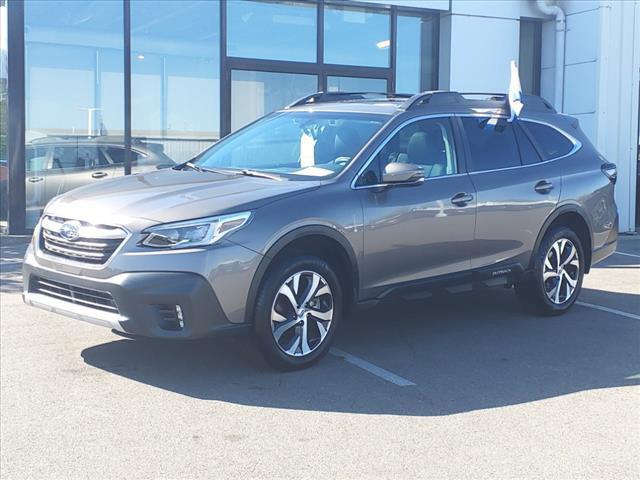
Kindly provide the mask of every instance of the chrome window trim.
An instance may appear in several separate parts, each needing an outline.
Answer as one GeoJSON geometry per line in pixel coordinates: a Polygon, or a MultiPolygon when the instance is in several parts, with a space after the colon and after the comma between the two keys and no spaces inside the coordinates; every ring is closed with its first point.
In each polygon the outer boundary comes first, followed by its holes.
{"type": "MultiPolygon", "coordinates": [[[[425,177],[422,182],[414,182],[410,184],[406,183],[399,183],[395,184],[385,183],[373,185],[368,185],[356,186],[357,179],[361,176],[378,154],[395,135],[400,130],[406,126],[421,120],[436,118],[452,118],[454,115],[450,113],[441,113],[439,114],[423,115],[410,118],[403,122],[391,131],[382,142],[374,151],[363,165],[358,171],[350,183],[350,188],[353,190],[387,187],[397,185],[397,186],[406,185],[415,185],[431,179],[448,178],[467,174],[458,172],[459,173],[448,175],[444,175],[437,177],[425,177]]],[[[458,169],[460,166],[458,160],[459,154],[456,150],[456,165],[458,169]]]]}
{"type": "MultiPolygon", "coordinates": [[[[391,185],[386,183],[371,185],[356,186],[357,179],[361,176],[380,151],[399,130],[412,123],[418,121],[431,118],[456,117],[460,118],[465,117],[475,117],[498,118],[508,119],[508,116],[500,114],[492,115],[485,113],[448,113],[444,114],[423,115],[418,117],[413,117],[405,121],[395,128],[379,146],[359,170],[352,180],[350,184],[351,189],[356,190],[375,188],[387,187],[391,185]]],[[[582,148],[582,144],[578,139],[556,126],[548,122],[541,120],[529,118],[519,118],[518,120],[522,122],[529,122],[541,124],[553,129],[569,140],[574,146],[567,154],[546,160],[542,160],[537,163],[525,165],[518,165],[494,169],[471,171],[436,177],[425,178],[424,181],[440,178],[460,176],[468,174],[471,175],[481,173],[486,173],[523,168],[546,164],[552,162],[568,157],[574,154],[582,148]]],[[[456,151],[456,160],[458,156],[456,151]]]]}
{"type": "MultiPolygon", "coordinates": [[[[124,231],[126,235],[120,244],[103,264],[93,264],[69,259],[49,254],[40,247],[40,243],[42,224],[42,220],[49,215],[45,212],[36,226],[33,236],[34,239],[33,244],[37,256],[44,258],[44,259],[53,263],[68,265],[93,270],[102,270],[109,266],[110,263],[129,241],[132,237],[133,233],[122,225],[107,225],[124,231]]],[[[69,218],[65,218],[65,221],[76,220],[69,218]]]]}
{"type": "MultiPolygon", "coordinates": [[[[487,173],[501,171],[512,170],[518,168],[525,168],[550,163],[570,156],[576,153],[582,147],[582,143],[577,139],[553,124],[541,120],[528,118],[518,118],[518,121],[536,123],[552,128],[569,140],[573,144],[573,148],[568,153],[564,155],[546,160],[542,160],[536,163],[525,165],[518,165],[493,169],[480,170],[474,171],[469,171],[468,174],[471,175],[482,173],[487,173]]],[[[504,115],[469,114],[453,114],[453,116],[460,117],[475,117],[498,118],[502,118],[507,119],[508,117],[504,115]]]]}
{"type": "Polygon", "coordinates": [[[576,138],[571,135],[558,127],[550,123],[541,120],[535,119],[524,118],[520,121],[540,124],[551,128],[555,130],[569,140],[573,144],[573,148],[567,153],[563,155],[556,157],[541,162],[539,163],[544,163],[568,157],[575,153],[582,147],[582,143],[576,138]]]}

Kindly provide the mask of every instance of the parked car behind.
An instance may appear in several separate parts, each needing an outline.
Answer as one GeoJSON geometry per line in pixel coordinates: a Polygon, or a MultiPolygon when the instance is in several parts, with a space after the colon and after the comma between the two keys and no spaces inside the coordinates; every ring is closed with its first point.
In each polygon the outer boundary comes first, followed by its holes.
{"type": "Polygon", "coordinates": [[[428,92],[411,97],[358,94],[314,94],[229,136],[191,161],[174,168],[89,185],[59,196],[47,206],[24,261],[24,299],[28,304],[108,327],[130,335],[175,339],[196,338],[235,328],[252,329],[267,360],[279,369],[308,367],[327,352],[349,307],[373,304],[391,295],[440,293],[499,286],[513,287],[525,306],[544,315],[559,315],[574,305],[590,267],[616,250],[618,218],[614,197],[616,167],[599,155],[573,118],[559,114],[540,97],[525,97],[520,116],[513,118],[506,96],[487,95],[480,99],[455,92],[428,92]]]}
{"type": "MultiPolygon", "coordinates": [[[[122,137],[105,136],[92,138],[72,137],[46,137],[32,141],[25,146],[26,192],[27,209],[32,210],[41,210],[47,202],[57,195],[67,192],[77,187],[124,175],[124,143],[122,137]]],[[[175,162],[163,153],[162,145],[137,141],[132,144],[132,173],[137,173],[175,166],[175,162]]],[[[0,194],[2,198],[2,217],[6,218],[7,177],[0,175],[0,194]]],[[[7,170],[0,168],[0,172],[7,170]]]]}

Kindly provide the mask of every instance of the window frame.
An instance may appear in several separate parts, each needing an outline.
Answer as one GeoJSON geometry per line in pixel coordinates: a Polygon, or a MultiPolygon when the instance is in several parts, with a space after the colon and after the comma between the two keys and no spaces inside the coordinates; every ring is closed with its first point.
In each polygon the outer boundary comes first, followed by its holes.
{"type": "MultiPolygon", "coordinates": [[[[548,122],[533,118],[518,118],[513,121],[518,122],[528,122],[537,123],[552,128],[567,138],[573,144],[573,148],[566,154],[561,156],[545,160],[538,146],[525,127],[521,129],[531,142],[541,158],[540,162],[529,164],[522,164],[522,160],[520,157],[520,165],[505,167],[494,169],[473,171],[471,167],[472,163],[469,142],[460,118],[467,117],[483,117],[487,118],[494,117],[504,118],[509,119],[506,115],[467,114],[453,114],[458,119],[457,126],[459,134],[463,141],[466,166],[468,174],[473,174],[509,170],[519,168],[526,168],[541,165],[568,157],[574,154],[582,148],[582,142],[562,129],[548,122]]],[[[518,145],[518,151],[520,156],[520,150],[518,145]]]]}
{"type": "MultiPolygon", "coordinates": [[[[265,58],[245,56],[238,56],[228,55],[227,58],[233,58],[252,59],[268,61],[281,61],[295,63],[301,63],[314,64],[318,63],[318,55],[319,49],[317,44],[318,40],[318,26],[317,24],[319,20],[318,10],[317,7],[315,12],[316,30],[314,35],[315,47],[315,60],[281,60],[270,58],[265,58]]],[[[229,10],[229,4],[226,2],[220,2],[225,4],[225,16],[224,20],[225,38],[225,51],[227,50],[228,44],[230,38],[229,33],[229,23],[230,19],[229,10]]],[[[276,0],[247,0],[250,2],[267,5],[270,4],[275,5],[279,8],[289,6],[285,3],[281,3],[276,0]]],[[[310,2],[303,0],[291,0],[290,4],[295,4],[296,6],[310,9],[316,6],[314,2],[310,2]]],[[[222,27],[222,19],[220,16],[221,25],[222,27]]],[[[222,34],[220,40],[222,43],[222,34]]]]}
{"type": "Polygon", "coordinates": [[[571,155],[580,149],[582,145],[580,141],[573,137],[554,125],[544,122],[531,119],[519,119],[522,130],[537,151],[542,163],[559,159],[564,158],[571,155]],[[552,129],[554,130],[567,139],[573,146],[566,154],[561,155],[547,159],[544,151],[534,136],[530,131],[526,125],[527,122],[532,123],[536,123],[552,129]]]}
{"type": "MultiPolygon", "coordinates": [[[[220,2],[220,130],[221,138],[232,133],[231,124],[231,71],[238,70],[317,75],[318,80],[317,91],[327,91],[327,78],[332,76],[387,79],[387,93],[396,92],[397,23],[397,16],[407,16],[426,17],[431,15],[436,23],[436,31],[439,32],[440,20],[437,13],[417,7],[363,3],[351,5],[342,0],[306,0],[316,5],[316,62],[305,62],[234,57],[227,54],[228,24],[227,2],[220,2]],[[326,63],[324,57],[324,20],[325,8],[342,7],[359,8],[387,14],[390,22],[390,61],[388,67],[378,67],[334,64],[326,63]]],[[[435,67],[431,81],[434,89],[438,88],[439,58],[434,58],[435,67]]],[[[439,53],[439,34],[434,37],[437,43],[434,47],[434,52],[439,53]]]]}
{"type": "Polygon", "coordinates": [[[460,114],[455,116],[459,118],[458,122],[461,134],[464,139],[464,145],[467,162],[468,173],[470,174],[500,171],[524,167],[522,162],[520,149],[515,132],[513,132],[514,141],[518,155],[518,165],[513,165],[504,167],[475,170],[474,167],[474,162],[469,139],[463,124],[462,123],[462,118],[484,118],[486,119],[497,118],[498,120],[503,119],[509,123],[509,117],[505,115],[472,114],[460,114]]]}
{"type": "MultiPolygon", "coordinates": [[[[98,170],[111,167],[114,165],[104,149],[102,145],[97,144],[93,145],[80,145],[76,143],[75,145],[71,144],[62,144],[52,145],[50,152],[50,165],[49,170],[55,173],[63,173],[61,174],[84,172],[82,171],[98,170]],[[81,148],[95,149],[98,154],[98,157],[105,160],[107,164],[97,164],[92,166],[86,167],[73,166],[69,167],[63,167],[61,162],[59,167],[54,167],[55,151],[57,148],[64,149],[76,149],[77,152],[81,148]]],[[[76,158],[79,158],[78,153],[76,153],[76,158]]]]}
{"type": "Polygon", "coordinates": [[[534,165],[542,162],[543,158],[541,155],[539,150],[536,145],[532,142],[532,138],[525,130],[524,126],[519,122],[514,122],[514,132],[520,155],[521,165],[523,166],[530,165],[534,165]],[[522,140],[529,143],[538,160],[532,163],[524,163],[525,154],[524,156],[525,150],[520,137],[525,137],[522,140]]]}
{"type": "Polygon", "coordinates": [[[351,190],[357,190],[377,188],[386,188],[394,186],[401,186],[402,184],[379,183],[371,185],[357,185],[358,181],[383,148],[391,141],[398,132],[407,126],[419,121],[440,118],[448,118],[450,123],[455,157],[456,161],[457,173],[432,177],[426,177],[417,183],[412,183],[413,186],[431,180],[451,178],[463,175],[467,175],[466,163],[467,153],[460,135],[458,122],[455,114],[448,113],[414,116],[403,121],[390,128],[387,133],[383,133],[384,136],[356,173],[353,177],[350,183],[351,190]]]}
{"type": "MultiPolygon", "coordinates": [[[[432,49],[433,61],[434,67],[429,81],[430,87],[423,90],[421,85],[419,91],[432,90],[438,90],[439,80],[440,52],[439,53],[440,41],[440,19],[429,12],[403,9],[397,9],[393,12],[394,18],[393,22],[391,62],[393,70],[394,84],[394,90],[397,84],[397,54],[398,32],[398,17],[409,17],[422,19],[431,17],[434,22],[434,27],[432,39],[433,43],[432,49]]],[[[421,79],[421,83],[427,81],[427,79],[421,79]]],[[[408,93],[406,92],[398,92],[401,93],[408,93]]]]}

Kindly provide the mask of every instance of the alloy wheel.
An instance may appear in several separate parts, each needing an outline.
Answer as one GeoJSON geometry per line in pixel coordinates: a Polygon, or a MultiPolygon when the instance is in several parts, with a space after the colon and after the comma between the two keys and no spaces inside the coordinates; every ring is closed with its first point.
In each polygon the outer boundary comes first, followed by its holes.
{"type": "Polygon", "coordinates": [[[301,271],[290,276],[280,287],[274,300],[271,311],[271,327],[273,336],[279,348],[286,354],[297,357],[308,355],[319,347],[326,337],[333,321],[333,297],[331,289],[327,281],[318,273],[311,271],[301,271]]]}
{"type": "Polygon", "coordinates": [[[557,305],[561,305],[570,299],[575,291],[577,286],[580,273],[580,261],[577,249],[571,240],[566,238],[562,238],[553,243],[546,255],[543,270],[543,279],[545,291],[547,296],[550,301],[557,305]]]}

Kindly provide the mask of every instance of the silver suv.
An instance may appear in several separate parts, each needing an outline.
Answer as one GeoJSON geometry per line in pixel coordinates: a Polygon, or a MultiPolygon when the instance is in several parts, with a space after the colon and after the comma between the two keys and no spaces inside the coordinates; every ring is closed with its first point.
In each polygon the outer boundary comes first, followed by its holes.
{"type": "Polygon", "coordinates": [[[561,314],[571,307],[579,294],[585,272],[616,249],[618,217],[614,197],[616,167],[601,157],[580,129],[576,119],[558,113],[542,98],[523,96],[523,110],[514,118],[506,96],[429,92],[410,97],[359,93],[314,94],[259,120],[224,139],[189,162],[170,169],[104,181],[65,193],[50,202],[35,232],[24,262],[24,299],[28,304],[134,335],[186,340],[236,328],[251,328],[268,362],[281,369],[302,368],[324,356],[350,307],[367,304],[407,291],[444,292],[498,285],[512,286],[527,307],[543,314],[561,314]]]}

